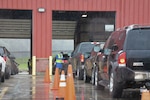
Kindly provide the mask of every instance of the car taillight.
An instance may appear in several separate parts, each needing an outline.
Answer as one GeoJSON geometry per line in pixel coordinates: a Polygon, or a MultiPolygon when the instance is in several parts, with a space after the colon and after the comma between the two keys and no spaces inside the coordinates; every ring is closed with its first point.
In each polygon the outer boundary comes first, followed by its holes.
{"type": "Polygon", "coordinates": [[[80,56],[80,61],[83,62],[84,62],[84,55],[82,53],[80,56]]]}
{"type": "Polygon", "coordinates": [[[122,52],[118,57],[118,63],[120,67],[125,67],[126,65],[126,52],[122,52]]]}
{"type": "Polygon", "coordinates": [[[63,60],[64,63],[68,63],[68,60],[63,60]]]}
{"type": "Polygon", "coordinates": [[[6,62],[7,58],[6,55],[5,57],[4,55],[3,58],[6,62]]]}

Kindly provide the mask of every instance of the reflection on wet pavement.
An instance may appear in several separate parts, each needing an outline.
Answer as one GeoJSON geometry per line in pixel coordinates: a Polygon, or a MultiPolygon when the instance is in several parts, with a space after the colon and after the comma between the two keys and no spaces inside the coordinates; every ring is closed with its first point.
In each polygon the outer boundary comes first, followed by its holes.
{"type": "MultiPolygon", "coordinates": [[[[8,89],[4,95],[4,96],[0,98],[0,100],[56,100],[54,97],[55,95],[53,91],[51,89],[53,85],[53,77],[51,77],[52,83],[44,83],[44,75],[42,76],[37,76],[31,77],[33,76],[26,74],[28,75],[22,74],[12,76],[8,81],[7,79],[5,83],[0,84],[0,91],[2,92],[5,87],[8,87],[8,89]]],[[[76,100],[140,100],[140,94],[138,91],[134,92],[129,91],[125,91],[122,98],[120,99],[112,99],[109,95],[109,94],[108,90],[100,91],[102,90],[97,89],[91,84],[89,83],[88,85],[86,82],[86,84],[82,81],[76,80],[76,79],[74,80],[75,84],[76,100]]]]}

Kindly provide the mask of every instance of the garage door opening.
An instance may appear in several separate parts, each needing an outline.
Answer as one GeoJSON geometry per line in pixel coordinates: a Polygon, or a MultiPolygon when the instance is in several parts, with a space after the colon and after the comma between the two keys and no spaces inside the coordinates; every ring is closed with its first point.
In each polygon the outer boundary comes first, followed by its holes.
{"type": "Polygon", "coordinates": [[[28,70],[27,63],[29,58],[30,59],[32,56],[32,22],[32,11],[30,10],[16,10],[4,9],[0,9],[0,46],[3,46],[7,48],[10,52],[16,59],[15,60],[19,65],[19,70],[28,70]]]}
{"type": "Polygon", "coordinates": [[[74,49],[78,43],[86,41],[95,41],[104,42],[115,28],[115,16],[116,12],[112,11],[53,11],[52,14],[52,21],[53,19],[52,26],[52,40],[53,38],[52,45],[52,53],[54,57],[58,52],[62,51],[71,53],[74,49]]]}

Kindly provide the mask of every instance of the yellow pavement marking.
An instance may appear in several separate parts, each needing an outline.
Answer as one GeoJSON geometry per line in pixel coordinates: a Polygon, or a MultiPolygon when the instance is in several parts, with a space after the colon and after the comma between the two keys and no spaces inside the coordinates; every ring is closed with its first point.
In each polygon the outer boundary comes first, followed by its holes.
{"type": "Polygon", "coordinates": [[[4,87],[6,88],[3,88],[1,93],[0,94],[0,100],[2,100],[3,96],[4,96],[8,89],[8,87],[4,87]]]}

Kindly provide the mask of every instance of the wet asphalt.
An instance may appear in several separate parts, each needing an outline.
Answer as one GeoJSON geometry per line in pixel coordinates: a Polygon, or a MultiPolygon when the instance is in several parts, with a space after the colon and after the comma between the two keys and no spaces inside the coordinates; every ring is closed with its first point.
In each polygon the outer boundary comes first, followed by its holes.
{"type": "MultiPolygon", "coordinates": [[[[10,79],[6,80],[5,81],[5,82],[0,84],[0,100],[64,100],[62,99],[57,99],[57,97],[55,91],[58,91],[56,90],[52,90],[52,89],[54,85],[54,76],[51,76],[50,79],[51,82],[49,83],[45,83],[44,80],[45,77],[44,74],[42,74],[35,76],[29,75],[28,72],[22,72],[18,74],[11,76],[10,79]]],[[[84,83],[84,82],[80,80],[74,79],[75,94],[76,100],[141,100],[140,94],[139,91],[125,90],[123,94],[122,98],[118,99],[112,99],[109,94],[108,90],[106,90],[102,91],[94,87],[92,84],[88,83],[84,83]]],[[[69,95],[68,93],[67,95],[69,95]]]]}

